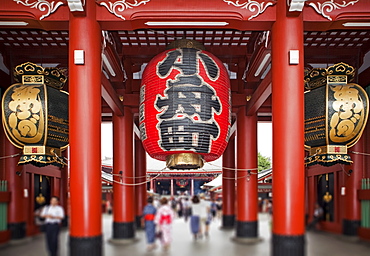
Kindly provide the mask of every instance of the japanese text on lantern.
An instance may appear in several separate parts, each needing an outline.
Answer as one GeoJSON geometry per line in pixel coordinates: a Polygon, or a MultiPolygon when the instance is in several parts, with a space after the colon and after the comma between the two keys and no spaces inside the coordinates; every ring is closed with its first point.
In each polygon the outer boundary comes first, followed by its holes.
{"type": "Polygon", "coordinates": [[[219,115],[222,111],[222,105],[216,93],[215,89],[202,79],[206,75],[211,81],[217,81],[220,72],[218,67],[212,58],[196,49],[185,48],[183,49],[176,49],[168,52],[164,60],[158,63],[156,69],[157,75],[161,78],[168,78],[166,82],[166,88],[163,92],[163,96],[158,94],[154,104],[156,109],[161,112],[157,116],[160,140],[159,145],[162,149],[167,151],[184,149],[193,151],[197,153],[210,153],[211,141],[217,139],[220,133],[219,125],[214,117],[215,114],[219,115]],[[179,73],[171,80],[170,74],[174,69],[179,73]],[[199,73],[205,72],[203,77],[199,73]]]}

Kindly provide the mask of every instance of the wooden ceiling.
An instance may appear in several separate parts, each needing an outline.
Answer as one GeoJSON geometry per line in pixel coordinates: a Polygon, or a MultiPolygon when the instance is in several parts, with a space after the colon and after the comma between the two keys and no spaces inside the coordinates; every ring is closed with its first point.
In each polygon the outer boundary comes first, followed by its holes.
{"type": "MultiPolygon", "coordinates": [[[[126,73],[126,77],[123,82],[114,84],[116,90],[123,92],[129,88],[130,93],[139,93],[140,77],[143,66],[147,63],[157,54],[165,50],[167,45],[175,40],[184,38],[199,41],[205,46],[207,51],[211,52],[221,59],[228,68],[232,83],[232,92],[239,93],[246,89],[254,91],[266,75],[260,76],[253,82],[242,80],[255,57],[258,45],[263,38],[265,50],[270,51],[270,41],[268,32],[251,31],[198,29],[146,30],[142,29],[133,31],[109,31],[114,41],[118,57],[126,73]]],[[[0,73],[3,82],[9,80],[6,69],[11,70],[17,65],[27,61],[35,62],[44,66],[56,66],[68,69],[68,49],[69,35],[68,31],[47,31],[31,29],[0,29],[0,52],[3,58],[4,65],[0,73]]],[[[370,30],[339,30],[337,31],[308,31],[304,33],[305,61],[305,66],[325,65],[343,61],[358,68],[362,65],[363,57],[370,49],[370,30]]],[[[270,116],[270,104],[267,100],[263,107],[259,111],[259,116],[270,116]]],[[[103,110],[109,118],[111,110],[104,103],[103,110]]],[[[5,89],[12,81],[1,83],[1,87],[5,89]]]]}

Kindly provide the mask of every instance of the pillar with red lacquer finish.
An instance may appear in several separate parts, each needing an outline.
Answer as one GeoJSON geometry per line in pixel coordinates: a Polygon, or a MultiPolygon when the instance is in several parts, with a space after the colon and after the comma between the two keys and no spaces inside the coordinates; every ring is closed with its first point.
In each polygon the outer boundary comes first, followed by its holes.
{"type": "Polygon", "coordinates": [[[222,228],[234,228],[235,224],[235,138],[234,136],[230,138],[222,159],[223,161],[222,180],[222,228]]]}
{"type": "Polygon", "coordinates": [[[85,13],[70,14],[69,27],[69,104],[70,174],[70,228],[69,255],[74,256],[99,256],[103,254],[102,231],[102,213],[101,200],[102,196],[101,183],[101,63],[101,29],[96,19],[96,1],[85,1],[85,13]],[[76,62],[74,57],[77,55],[83,51],[83,62],[76,62]]]}
{"type": "Polygon", "coordinates": [[[304,67],[303,20],[301,12],[289,12],[286,1],[276,1],[276,20],[272,29],[272,113],[273,135],[273,201],[272,256],[300,256],[305,255],[305,240],[304,236],[305,228],[305,209],[304,205],[305,199],[304,139],[304,67]],[[298,50],[298,61],[292,58],[298,50]]]}
{"type": "MultiPolygon", "coordinates": [[[[364,156],[361,154],[350,153],[351,159],[353,160],[353,164],[345,166],[345,183],[346,193],[344,197],[344,201],[345,205],[344,210],[344,216],[342,225],[342,234],[349,236],[357,236],[357,231],[360,226],[361,222],[361,204],[358,198],[358,190],[361,189],[361,180],[363,176],[364,166],[364,156]]],[[[365,138],[361,136],[361,138],[351,149],[351,151],[358,152],[364,152],[364,142],[365,138]]]]}
{"type": "Polygon", "coordinates": [[[137,138],[135,138],[135,194],[136,216],[136,228],[143,228],[141,224],[142,215],[143,209],[146,204],[147,194],[146,171],[146,153],[143,146],[141,141],[137,138]]]}
{"type": "Polygon", "coordinates": [[[240,241],[244,241],[248,242],[253,241],[258,241],[258,199],[257,180],[258,164],[257,141],[257,115],[247,116],[245,107],[241,107],[238,112],[237,117],[237,133],[236,137],[237,141],[237,173],[236,177],[237,189],[237,203],[236,226],[236,239],[240,241]]]}
{"type": "Polygon", "coordinates": [[[113,173],[114,177],[113,188],[113,222],[112,241],[126,240],[127,241],[134,239],[135,235],[135,205],[134,198],[135,194],[134,181],[134,154],[133,147],[134,141],[133,124],[133,116],[130,108],[124,107],[124,116],[118,116],[113,113],[113,173]]]}

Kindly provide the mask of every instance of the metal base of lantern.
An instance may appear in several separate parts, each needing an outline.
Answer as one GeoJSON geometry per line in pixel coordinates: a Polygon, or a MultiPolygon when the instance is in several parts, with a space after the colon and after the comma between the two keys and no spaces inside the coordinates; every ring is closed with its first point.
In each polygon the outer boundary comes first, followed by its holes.
{"type": "Polygon", "coordinates": [[[188,39],[180,39],[174,41],[167,46],[167,49],[182,48],[192,48],[201,50],[205,50],[205,46],[201,43],[197,41],[188,39]]]}
{"type": "Polygon", "coordinates": [[[196,154],[192,153],[178,153],[180,154],[176,154],[167,156],[166,160],[166,164],[169,169],[195,169],[202,168],[204,163],[203,164],[203,159],[201,155],[196,154]]]}

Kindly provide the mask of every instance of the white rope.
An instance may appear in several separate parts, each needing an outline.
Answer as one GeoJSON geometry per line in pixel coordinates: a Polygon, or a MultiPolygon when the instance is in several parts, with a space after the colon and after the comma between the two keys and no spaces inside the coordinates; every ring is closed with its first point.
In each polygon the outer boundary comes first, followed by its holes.
{"type": "Polygon", "coordinates": [[[17,156],[21,154],[21,152],[16,154],[5,156],[0,157],[0,159],[12,158],[17,156]]]}

